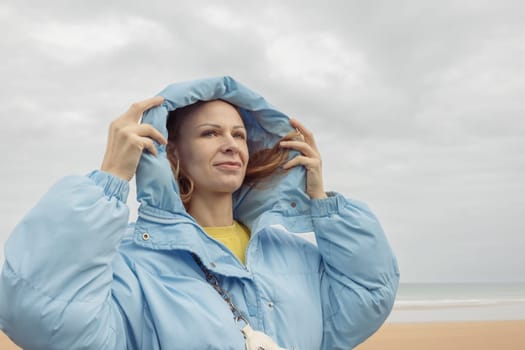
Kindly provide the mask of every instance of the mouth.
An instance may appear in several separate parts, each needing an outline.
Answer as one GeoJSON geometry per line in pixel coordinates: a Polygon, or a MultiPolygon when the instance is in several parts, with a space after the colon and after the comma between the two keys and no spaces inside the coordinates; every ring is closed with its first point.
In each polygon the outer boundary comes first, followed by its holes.
{"type": "Polygon", "coordinates": [[[214,164],[214,166],[219,168],[226,169],[240,169],[242,166],[241,162],[232,161],[229,161],[225,162],[219,162],[214,164]]]}

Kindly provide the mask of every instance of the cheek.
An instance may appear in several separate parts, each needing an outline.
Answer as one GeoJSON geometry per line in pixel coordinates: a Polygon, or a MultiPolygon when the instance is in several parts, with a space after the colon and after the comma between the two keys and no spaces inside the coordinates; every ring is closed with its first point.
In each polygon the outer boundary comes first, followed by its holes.
{"type": "Polygon", "coordinates": [[[245,147],[241,148],[241,152],[240,153],[243,160],[246,166],[249,160],[249,152],[247,146],[243,146],[245,147]]]}
{"type": "Polygon", "coordinates": [[[179,153],[180,157],[180,163],[183,168],[187,171],[188,171],[197,164],[199,163],[195,153],[190,151],[189,149],[182,148],[179,153]]]}
{"type": "Polygon", "coordinates": [[[191,146],[181,150],[180,154],[181,156],[181,165],[188,174],[189,175],[194,177],[204,172],[208,171],[209,166],[210,162],[213,157],[213,149],[209,147],[205,144],[192,144],[191,146]]]}

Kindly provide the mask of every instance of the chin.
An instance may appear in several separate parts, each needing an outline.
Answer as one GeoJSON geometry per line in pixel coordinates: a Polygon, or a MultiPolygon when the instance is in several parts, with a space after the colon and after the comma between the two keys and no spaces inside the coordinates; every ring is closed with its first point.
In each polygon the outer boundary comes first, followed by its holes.
{"type": "Polygon", "coordinates": [[[233,185],[227,186],[224,187],[227,189],[227,192],[232,193],[238,190],[242,185],[242,183],[233,185]]]}
{"type": "Polygon", "coordinates": [[[225,182],[219,187],[225,192],[232,193],[239,189],[242,185],[242,181],[237,181],[233,182],[227,181],[229,182],[225,182]]]}

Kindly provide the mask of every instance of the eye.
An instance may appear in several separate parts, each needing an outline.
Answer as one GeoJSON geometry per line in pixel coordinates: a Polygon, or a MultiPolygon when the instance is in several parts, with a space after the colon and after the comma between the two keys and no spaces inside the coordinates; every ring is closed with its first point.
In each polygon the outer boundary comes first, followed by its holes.
{"type": "Polygon", "coordinates": [[[206,130],[202,132],[201,136],[206,137],[210,137],[217,136],[217,134],[218,134],[216,130],[206,130]]]}
{"type": "Polygon", "coordinates": [[[245,133],[241,132],[237,132],[232,135],[236,138],[238,138],[244,140],[246,139],[246,137],[245,133]]]}

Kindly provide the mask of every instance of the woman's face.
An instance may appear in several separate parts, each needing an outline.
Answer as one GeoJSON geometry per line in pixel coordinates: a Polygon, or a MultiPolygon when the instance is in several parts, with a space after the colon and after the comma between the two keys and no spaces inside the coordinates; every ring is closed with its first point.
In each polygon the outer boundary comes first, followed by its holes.
{"type": "Polygon", "coordinates": [[[194,181],[194,195],[216,193],[232,193],[242,185],[244,178],[249,157],[246,139],[246,131],[242,120],[236,109],[228,103],[218,100],[205,103],[185,119],[182,123],[179,136],[175,146],[175,153],[185,174],[194,181]]]}

